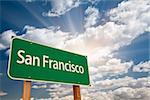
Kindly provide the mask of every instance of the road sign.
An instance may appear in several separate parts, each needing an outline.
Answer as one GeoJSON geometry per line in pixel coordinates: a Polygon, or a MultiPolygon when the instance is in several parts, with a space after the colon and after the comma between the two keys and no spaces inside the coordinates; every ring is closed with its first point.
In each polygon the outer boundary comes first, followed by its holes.
{"type": "Polygon", "coordinates": [[[57,82],[73,84],[84,85],[88,85],[90,84],[89,79],[88,66],[87,61],[87,57],[82,55],[77,54],[62,50],[46,46],[41,44],[35,43],[31,41],[24,39],[17,38],[13,38],[12,41],[11,47],[11,51],[9,59],[8,76],[12,79],[20,80],[37,81],[57,82]]]}

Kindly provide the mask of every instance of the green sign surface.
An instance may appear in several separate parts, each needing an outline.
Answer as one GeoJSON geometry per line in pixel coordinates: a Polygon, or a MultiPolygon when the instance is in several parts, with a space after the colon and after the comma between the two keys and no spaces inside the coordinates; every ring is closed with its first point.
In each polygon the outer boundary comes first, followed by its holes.
{"type": "Polygon", "coordinates": [[[11,51],[9,59],[8,75],[11,79],[22,80],[37,81],[56,82],[66,83],[73,84],[84,85],[88,85],[90,84],[89,79],[88,66],[87,61],[87,57],[85,56],[69,52],[46,46],[36,43],[32,42],[28,40],[17,38],[13,38],[12,41],[11,47],[11,51]]]}

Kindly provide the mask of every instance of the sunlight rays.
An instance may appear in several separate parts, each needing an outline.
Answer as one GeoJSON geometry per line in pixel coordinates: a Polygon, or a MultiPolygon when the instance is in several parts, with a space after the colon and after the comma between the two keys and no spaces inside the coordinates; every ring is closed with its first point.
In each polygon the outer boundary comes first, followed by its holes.
{"type": "Polygon", "coordinates": [[[32,14],[41,24],[47,28],[48,27],[49,27],[48,23],[43,20],[42,19],[41,17],[37,15],[34,11],[24,4],[25,3],[20,2],[20,4],[30,12],[30,14],[32,14]]]}

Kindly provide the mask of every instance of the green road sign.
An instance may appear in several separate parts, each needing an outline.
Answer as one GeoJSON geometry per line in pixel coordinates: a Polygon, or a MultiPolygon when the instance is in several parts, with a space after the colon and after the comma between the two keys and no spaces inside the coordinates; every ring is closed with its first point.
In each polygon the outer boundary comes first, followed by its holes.
{"type": "Polygon", "coordinates": [[[73,84],[85,85],[89,85],[89,76],[88,69],[87,58],[88,57],[77,54],[53,48],[36,43],[32,42],[31,41],[18,38],[13,38],[12,41],[11,47],[11,51],[9,59],[8,76],[12,79],[21,80],[38,81],[57,82],[73,84]]]}

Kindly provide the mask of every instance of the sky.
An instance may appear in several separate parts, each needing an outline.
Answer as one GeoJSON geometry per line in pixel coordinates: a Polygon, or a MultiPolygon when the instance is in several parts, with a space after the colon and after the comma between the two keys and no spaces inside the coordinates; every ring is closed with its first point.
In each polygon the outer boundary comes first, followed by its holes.
{"type": "MultiPolygon", "coordinates": [[[[10,50],[11,37],[16,36],[27,39],[53,47],[73,52],[84,55],[87,55],[88,59],[90,78],[91,86],[87,87],[81,85],[81,95],[83,100],[149,100],[150,96],[150,19],[150,0],[36,0],[0,0],[0,100],[21,100],[22,93],[23,81],[10,79],[7,74],[8,62],[10,50]]],[[[72,85],[57,84],[37,82],[32,82],[31,96],[31,100],[73,100],[72,91],[72,85]]]]}

